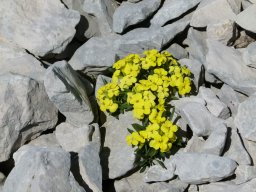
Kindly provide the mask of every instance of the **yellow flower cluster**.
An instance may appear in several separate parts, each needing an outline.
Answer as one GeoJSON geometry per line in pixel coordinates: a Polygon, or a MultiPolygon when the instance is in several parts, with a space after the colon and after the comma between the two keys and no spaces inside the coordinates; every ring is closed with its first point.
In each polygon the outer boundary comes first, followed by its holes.
{"type": "Polygon", "coordinates": [[[118,96],[120,92],[118,87],[117,84],[113,83],[109,83],[104,86],[100,87],[97,93],[97,99],[99,103],[100,107],[100,110],[105,112],[106,111],[108,110],[112,113],[116,111],[118,107],[118,104],[114,102],[114,98],[118,96]]]}
{"type": "Polygon", "coordinates": [[[176,139],[175,133],[177,130],[177,126],[172,123],[165,114],[166,111],[165,106],[170,96],[176,95],[177,94],[183,96],[191,91],[191,85],[190,72],[188,68],[179,64],[172,56],[170,53],[166,52],[161,53],[153,48],[153,50],[144,51],[143,57],[137,54],[131,54],[124,58],[116,62],[113,66],[114,72],[112,76],[112,81],[99,89],[97,97],[101,110],[106,111],[107,110],[112,113],[116,111],[124,102],[128,105],[132,107],[134,117],[142,121],[148,118],[149,122],[144,130],[132,132],[126,139],[129,145],[138,146],[140,149],[146,143],[152,148],[165,152],[169,151],[176,139]],[[125,100],[123,100],[124,94],[125,96],[125,100]]]}
{"type": "Polygon", "coordinates": [[[132,145],[141,147],[143,146],[145,142],[149,142],[149,146],[155,149],[155,150],[159,150],[159,148],[161,152],[166,152],[170,151],[173,142],[175,142],[177,137],[176,137],[175,133],[178,129],[176,125],[174,125],[170,120],[166,120],[160,124],[156,123],[151,123],[147,126],[145,130],[142,130],[138,132],[134,132],[126,137],[126,142],[127,140],[128,145],[132,145]]]}

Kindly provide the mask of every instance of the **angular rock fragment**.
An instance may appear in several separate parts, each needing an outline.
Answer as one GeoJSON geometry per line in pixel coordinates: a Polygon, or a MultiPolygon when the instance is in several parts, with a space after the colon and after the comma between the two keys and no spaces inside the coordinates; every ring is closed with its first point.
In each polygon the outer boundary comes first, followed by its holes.
{"type": "Polygon", "coordinates": [[[117,51],[114,49],[116,40],[118,39],[118,36],[108,36],[107,38],[99,37],[94,37],[89,40],[84,44],[74,53],[73,57],[69,60],[69,64],[76,70],[83,71],[88,69],[89,68],[98,68],[99,71],[102,71],[109,67],[113,65],[117,59],[117,51]]]}
{"type": "Polygon", "coordinates": [[[101,192],[102,190],[102,171],[100,162],[99,151],[99,147],[100,149],[99,143],[95,142],[91,142],[86,146],[79,152],[79,161],[80,175],[81,173],[83,179],[89,187],[93,192],[101,192]]]}
{"type": "Polygon", "coordinates": [[[206,68],[208,72],[216,76],[225,83],[232,87],[232,88],[245,94],[249,95],[253,94],[256,90],[256,72],[251,69],[243,64],[242,56],[240,52],[232,48],[226,46],[217,41],[208,39],[207,41],[208,47],[208,52],[206,56],[206,68]]]}
{"type": "Polygon", "coordinates": [[[223,121],[219,119],[214,116],[207,110],[205,106],[200,103],[194,102],[187,103],[183,104],[180,108],[180,113],[182,117],[183,118],[184,118],[189,125],[193,132],[195,134],[198,136],[208,136],[214,131],[214,127],[218,126],[219,124],[223,124],[223,121]]]}
{"type": "Polygon", "coordinates": [[[256,178],[256,167],[254,166],[244,165],[240,165],[236,168],[235,175],[236,173],[235,183],[237,184],[241,184],[251,180],[255,178],[256,178]]]}
{"type": "Polygon", "coordinates": [[[8,176],[5,182],[3,189],[4,192],[10,192],[19,191],[21,192],[34,191],[40,192],[47,191],[78,192],[86,192],[75,180],[73,176],[70,172],[70,155],[66,152],[60,148],[54,148],[56,147],[48,148],[40,147],[24,146],[17,151],[14,155],[15,165],[11,172],[8,176]]]}
{"type": "Polygon", "coordinates": [[[224,192],[222,191],[231,192],[246,192],[253,191],[255,189],[256,183],[256,179],[254,179],[246,183],[240,185],[232,184],[234,183],[225,182],[221,182],[213,183],[206,185],[200,185],[199,187],[199,191],[202,192],[224,192]]]}
{"type": "Polygon", "coordinates": [[[144,0],[142,1],[137,3],[123,2],[121,4],[115,11],[113,17],[113,31],[117,33],[122,33],[126,28],[130,26],[138,23],[144,20],[155,12],[162,2],[158,0],[144,0]]]}
{"type": "Polygon", "coordinates": [[[233,121],[232,121],[230,125],[227,127],[231,127],[230,134],[229,132],[226,146],[227,150],[224,154],[224,156],[229,158],[235,161],[240,165],[250,165],[251,163],[251,159],[248,153],[244,147],[240,137],[234,124],[233,121]]]}
{"type": "Polygon", "coordinates": [[[180,1],[172,0],[166,0],[163,5],[154,16],[152,20],[151,19],[151,24],[157,26],[162,26],[169,21],[178,17],[185,13],[189,10],[193,8],[197,5],[198,5],[201,0],[178,0],[180,1]]]}
{"type": "Polygon", "coordinates": [[[6,74],[4,75],[0,75],[0,84],[1,92],[0,103],[1,107],[0,118],[0,128],[1,132],[0,141],[0,162],[9,159],[9,155],[23,145],[25,142],[35,138],[42,132],[48,129],[52,129],[56,124],[58,119],[57,114],[57,110],[51,102],[48,97],[45,91],[43,84],[39,83],[34,80],[24,76],[11,74],[6,74]]]}
{"type": "Polygon", "coordinates": [[[146,172],[144,176],[144,182],[153,182],[166,181],[171,179],[175,176],[174,173],[175,169],[175,165],[172,162],[172,156],[168,159],[167,159],[163,162],[166,168],[166,169],[162,167],[159,165],[154,165],[149,168],[146,172]]]}
{"type": "Polygon", "coordinates": [[[68,123],[65,122],[60,124],[56,127],[56,137],[62,148],[69,152],[78,152],[87,145],[89,144],[91,138],[90,137],[92,130],[89,125],[86,125],[86,124],[80,127],[75,127],[72,125],[68,123]]]}
{"type": "Polygon", "coordinates": [[[90,106],[93,106],[93,102],[90,101],[90,94],[92,94],[92,88],[89,82],[81,78],[65,61],[61,61],[54,64],[47,69],[44,80],[44,84],[48,95],[50,99],[56,106],[62,114],[66,116],[67,122],[73,125],[78,127],[83,125],[88,124],[94,120],[93,108],[90,106]]]}
{"type": "Polygon", "coordinates": [[[56,138],[55,131],[54,133],[44,134],[41,135],[35,139],[31,140],[28,144],[25,144],[31,146],[44,147],[61,147],[61,146],[56,138]]]}
{"type": "Polygon", "coordinates": [[[188,56],[188,52],[182,47],[178,44],[175,43],[173,44],[166,50],[170,53],[177,59],[187,58],[188,56]]]}
{"type": "Polygon", "coordinates": [[[102,37],[103,36],[107,35],[112,32],[112,26],[113,22],[112,19],[114,12],[117,7],[117,5],[116,1],[112,0],[84,0],[83,3],[82,9],[87,13],[93,15],[97,18],[99,29],[101,33],[102,37]]]}
{"type": "Polygon", "coordinates": [[[256,95],[253,95],[239,105],[237,114],[235,117],[234,122],[239,131],[239,132],[243,138],[250,140],[255,142],[256,140],[256,126],[255,128],[256,120],[255,116],[256,112],[256,95]]]}
{"type": "Polygon", "coordinates": [[[211,113],[217,117],[224,119],[227,119],[230,115],[228,107],[224,103],[219,100],[211,89],[203,87],[200,87],[199,92],[199,96],[200,96],[205,100],[207,104],[206,106],[211,113]]]}
{"type": "Polygon", "coordinates": [[[27,76],[38,81],[43,81],[43,77],[45,72],[45,70],[41,63],[36,58],[31,55],[27,53],[22,49],[18,47],[14,44],[6,41],[0,40],[0,67],[1,69],[0,74],[9,73],[7,72],[16,73],[22,75],[27,76]]]}
{"type": "Polygon", "coordinates": [[[252,42],[254,43],[249,44],[245,49],[243,53],[243,59],[246,65],[256,68],[256,42],[252,42]]]}
{"type": "Polygon", "coordinates": [[[196,10],[193,15],[191,20],[190,25],[194,27],[206,27],[207,25],[221,22],[224,20],[229,19],[234,20],[235,18],[235,14],[231,8],[229,2],[228,4],[227,0],[203,0],[201,2],[196,10]]]}
{"type": "Polygon", "coordinates": [[[221,180],[233,174],[237,166],[237,164],[232,160],[228,158],[220,157],[215,155],[199,153],[179,153],[174,156],[174,160],[173,161],[176,166],[175,174],[179,175],[180,180],[186,183],[193,184],[200,184],[208,182],[212,182],[221,180]]]}
{"type": "Polygon", "coordinates": [[[235,40],[238,36],[238,31],[236,30],[234,21],[227,19],[229,20],[224,20],[219,23],[211,24],[207,25],[207,37],[210,39],[214,39],[218,41],[224,43],[222,44],[226,45],[235,40]]]}
{"type": "Polygon", "coordinates": [[[256,6],[255,4],[251,6],[246,9],[239,14],[237,16],[235,20],[236,23],[243,28],[251,32],[256,33],[256,23],[254,18],[256,17],[256,6]]]}
{"type": "Polygon", "coordinates": [[[188,15],[172,24],[167,25],[163,27],[160,27],[152,26],[149,28],[138,28],[131,31],[123,35],[119,43],[118,44],[119,55],[121,56],[125,56],[128,54],[133,53],[137,53],[139,54],[144,52],[144,50],[152,49],[154,48],[159,50],[173,40],[175,36],[183,31],[187,27],[189,23],[190,15],[188,15]]]}
{"type": "Polygon", "coordinates": [[[43,57],[44,56],[51,53],[58,54],[62,52],[66,48],[67,44],[71,41],[75,34],[75,27],[80,20],[80,16],[78,12],[71,10],[66,9],[62,3],[58,0],[49,0],[43,1],[37,0],[30,2],[23,0],[2,0],[0,3],[0,12],[2,13],[0,19],[0,23],[1,27],[0,32],[1,37],[15,43],[21,47],[27,50],[35,55],[43,57]]]}
{"type": "Polygon", "coordinates": [[[103,170],[103,178],[109,178],[113,179],[122,176],[134,168],[134,164],[135,159],[134,150],[132,147],[127,145],[126,141],[126,137],[129,133],[126,128],[131,128],[131,124],[139,122],[133,117],[132,112],[127,112],[127,113],[119,115],[119,120],[112,116],[108,116],[106,122],[103,126],[106,132],[105,137],[103,149],[101,154],[103,170]]]}

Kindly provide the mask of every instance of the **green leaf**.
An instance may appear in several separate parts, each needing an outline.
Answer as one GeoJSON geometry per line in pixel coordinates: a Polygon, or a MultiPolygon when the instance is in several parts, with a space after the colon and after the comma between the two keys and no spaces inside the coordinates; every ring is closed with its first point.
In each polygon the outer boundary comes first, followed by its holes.
{"type": "Polygon", "coordinates": [[[133,126],[132,127],[138,132],[145,129],[144,128],[143,126],[136,123],[135,123],[131,125],[133,126]]]}
{"type": "Polygon", "coordinates": [[[156,160],[161,167],[165,169],[167,169],[163,162],[159,160],[156,160]]]}
{"type": "Polygon", "coordinates": [[[150,157],[154,157],[156,154],[157,152],[158,151],[152,148],[150,148],[148,152],[148,154],[150,157]]]}
{"type": "Polygon", "coordinates": [[[179,100],[179,98],[174,96],[173,97],[172,95],[171,100],[179,100]]]}
{"type": "Polygon", "coordinates": [[[139,172],[142,173],[146,170],[146,166],[143,166],[140,170],[139,172]]]}
{"type": "Polygon", "coordinates": [[[173,106],[172,111],[170,115],[170,119],[172,120],[175,112],[175,108],[173,106]]]}
{"type": "Polygon", "coordinates": [[[134,131],[128,128],[127,127],[128,132],[132,134],[134,131]]]}
{"type": "Polygon", "coordinates": [[[142,124],[145,128],[147,126],[149,122],[149,118],[147,117],[146,119],[142,121],[142,124]]]}

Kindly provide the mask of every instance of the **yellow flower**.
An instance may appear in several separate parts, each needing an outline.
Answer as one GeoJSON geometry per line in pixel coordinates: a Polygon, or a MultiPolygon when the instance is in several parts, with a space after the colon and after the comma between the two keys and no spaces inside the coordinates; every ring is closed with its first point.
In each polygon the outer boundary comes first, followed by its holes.
{"type": "Polygon", "coordinates": [[[109,105],[109,110],[112,114],[113,113],[118,109],[118,104],[114,103],[110,106],[109,105]]]}

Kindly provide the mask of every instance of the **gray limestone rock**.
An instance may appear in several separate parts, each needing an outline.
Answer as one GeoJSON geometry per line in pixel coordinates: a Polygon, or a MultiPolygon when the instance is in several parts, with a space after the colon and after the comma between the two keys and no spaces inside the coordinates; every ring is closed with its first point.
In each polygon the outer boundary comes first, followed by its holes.
{"type": "Polygon", "coordinates": [[[66,48],[67,44],[71,41],[75,34],[75,27],[80,20],[80,16],[78,12],[71,10],[66,9],[62,3],[58,0],[48,0],[44,1],[36,0],[32,2],[29,2],[25,0],[2,0],[0,3],[0,12],[2,13],[0,17],[0,23],[1,27],[0,32],[2,38],[13,42],[37,56],[44,56],[51,53],[58,54],[62,52],[66,48]]]}
{"type": "Polygon", "coordinates": [[[207,104],[206,106],[211,113],[217,117],[224,119],[227,119],[230,115],[229,110],[226,104],[225,104],[218,99],[215,94],[211,89],[207,88],[201,86],[199,90],[199,96],[203,98],[206,102],[207,104]]]}
{"type": "Polygon", "coordinates": [[[135,3],[142,1],[140,0],[128,0],[128,2],[135,3]]]}
{"type": "Polygon", "coordinates": [[[252,70],[248,67],[243,64],[242,56],[240,52],[232,48],[226,46],[217,41],[208,39],[207,41],[208,47],[208,52],[206,56],[206,68],[208,72],[217,76],[220,80],[229,85],[234,89],[248,95],[253,94],[256,90],[256,72],[252,70]]]}
{"type": "Polygon", "coordinates": [[[191,20],[190,25],[194,27],[205,27],[210,24],[218,23],[224,20],[229,19],[234,20],[235,18],[235,14],[227,1],[228,0],[203,0],[199,5],[199,6],[194,13],[191,20]]]}
{"type": "Polygon", "coordinates": [[[237,131],[236,127],[231,118],[231,122],[230,125],[226,125],[232,129],[229,132],[226,146],[227,150],[224,154],[223,156],[227,157],[234,160],[235,161],[240,165],[250,165],[251,163],[251,159],[248,153],[244,147],[240,137],[237,131]]]}
{"type": "Polygon", "coordinates": [[[102,71],[109,67],[113,65],[117,59],[117,51],[113,48],[115,47],[115,43],[119,37],[117,36],[108,36],[107,38],[105,37],[93,37],[80,47],[77,50],[69,61],[69,64],[76,70],[83,71],[87,69],[88,68],[98,68],[98,71],[102,71]]]}
{"type": "Polygon", "coordinates": [[[239,36],[234,43],[233,47],[234,46],[236,48],[245,48],[250,44],[254,42],[256,40],[252,37],[254,36],[249,35],[248,32],[244,31],[241,31],[239,36]]]}
{"type": "Polygon", "coordinates": [[[97,18],[93,15],[86,13],[83,9],[83,5],[85,1],[86,0],[63,0],[63,3],[70,9],[76,10],[77,11],[82,15],[81,19],[79,23],[76,27],[76,35],[75,35],[79,40],[84,41],[84,37],[88,39],[94,36],[100,36],[101,31],[100,31],[97,18]]]}
{"type": "Polygon", "coordinates": [[[249,0],[250,2],[255,4],[256,2],[256,0],[249,0]]]}
{"type": "Polygon", "coordinates": [[[235,117],[234,122],[239,131],[239,132],[243,138],[254,141],[256,141],[256,128],[255,126],[256,120],[255,116],[256,112],[256,95],[253,95],[239,105],[237,114],[235,117]]]}
{"type": "Polygon", "coordinates": [[[126,137],[129,133],[126,128],[131,128],[131,124],[139,122],[133,117],[132,112],[128,112],[124,114],[120,114],[118,119],[112,116],[107,116],[106,122],[101,129],[105,129],[105,137],[103,149],[101,154],[103,170],[103,178],[109,178],[113,179],[122,176],[134,168],[133,164],[135,160],[134,149],[130,146],[127,145],[126,141],[126,137]]]}
{"type": "Polygon", "coordinates": [[[141,22],[150,16],[157,10],[161,3],[161,1],[159,0],[143,0],[143,1],[136,3],[126,2],[122,2],[120,6],[115,10],[113,17],[113,31],[117,33],[122,33],[126,28],[130,26],[138,23],[141,22]]]}
{"type": "Polygon", "coordinates": [[[38,137],[32,140],[27,144],[25,144],[31,146],[44,147],[61,147],[61,146],[56,138],[55,132],[47,134],[40,135],[39,137],[38,137]]]}
{"type": "Polygon", "coordinates": [[[232,184],[234,183],[225,182],[221,182],[213,183],[206,185],[200,185],[199,187],[199,191],[202,192],[224,192],[222,191],[229,192],[254,192],[256,187],[256,179],[254,179],[246,183],[240,185],[232,184]]]}
{"type": "Polygon", "coordinates": [[[175,36],[183,31],[187,27],[189,23],[190,15],[188,15],[172,24],[167,25],[163,27],[160,27],[152,26],[149,28],[138,28],[131,31],[123,35],[119,43],[118,44],[119,56],[125,56],[128,54],[133,53],[137,53],[139,54],[144,52],[144,50],[152,49],[154,48],[159,50],[173,40],[175,36]]]}
{"type": "Polygon", "coordinates": [[[187,66],[189,70],[190,70],[193,75],[193,82],[197,90],[198,90],[198,89],[204,82],[204,80],[202,76],[203,76],[202,65],[200,62],[194,59],[180,59],[179,62],[182,66],[187,66]]]}
{"type": "Polygon", "coordinates": [[[235,25],[234,21],[227,19],[228,20],[224,20],[219,23],[216,23],[207,25],[207,37],[210,39],[214,39],[220,42],[221,42],[226,45],[235,40],[238,36],[238,32],[236,28],[235,29],[235,25]]]}
{"type": "Polygon", "coordinates": [[[236,23],[243,28],[254,33],[256,33],[256,23],[254,18],[256,17],[256,6],[255,4],[251,6],[246,9],[239,14],[237,16],[235,20],[236,23]]]}
{"type": "Polygon", "coordinates": [[[184,192],[184,191],[188,186],[189,185],[185,183],[180,181],[179,179],[172,180],[168,182],[158,182],[150,184],[146,183],[143,182],[143,174],[138,172],[136,172],[130,176],[122,179],[120,180],[115,180],[114,184],[116,192],[184,192]]]}
{"type": "Polygon", "coordinates": [[[157,26],[162,26],[169,21],[178,17],[185,13],[189,10],[193,8],[197,5],[198,5],[201,0],[178,0],[180,1],[174,0],[166,0],[163,5],[154,16],[152,20],[151,19],[151,24],[157,26]]]}
{"type": "Polygon", "coordinates": [[[242,138],[241,138],[244,144],[244,146],[246,150],[249,154],[249,155],[251,158],[252,163],[255,164],[256,160],[256,142],[250,141],[246,139],[242,138]]]}
{"type": "Polygon", "coordinates": [[[217,93],[217,95],[221,101],[227,105],[231,111],[231,113],[232,115],[237,113],[237,109],[240,102],[236,91],[233,90],[229,85],[225,84],[223,84],[223,85],[219,91],[219,93],[217,93]]]}
{"type": "Polygon", "coordinates": [[[246,183],[248,181],[252,180],[252,179],[256,178],[256,167],[254,166],[244,165],[240,165],[236,168],[235,175],[236,173],[235,183],[241,185],[239,184],[246,183]]]}
{"type": "Polygon", "coordinates": [[[225,125],[223,124],[218,124],[212,128],[213,130],[212,132],[207,139],[202,147],[202,151],[203,153],[207,153],[217,155],[221,155],[224,149],[226,143],[227,133],[227,129],[225,125]]]}
{"type": "Polygon", "coordinates": [[[89,123],[93,121],[94,117],[92,105],[95,103],[91,102],[89,95],[92,93],[92,88],[89,82],[84,80],[73,70],[71,66],[64,61],[60,61],[62,62],[57,62],[48,68],[45,75],[44,80],[44,84],[48,95],[50,99],[55,105],[59,110],[66,118],[69,123],[75,126],[82,126],[89,123]]]}
{"type": "Polygon", "coordinates": [[[197,60],[201,63],[204,64],[205,62],[205,56],[207,52],[206,38],[207,36],[206,32],[199,31],[195,29],[191,28],[190,28],[188,32],[187,38],[185,41],[185,45],[186,43],[189,47],[188,46],[189,55],[189,59],[193,59],[197,60]]]}
{"type": "Polygon", "coordinates": [[[175,166],[172,162],[172,157],[171,155],[170,159],[167,159],[163,162],[165,166],[167,169],[164,168],[159,165],[154,165],[150,167],[149,168],[146,172],[144,176],[144,182],[155,182],[171,180],[174,176],[175,166]]]}
{"type": "Polygon", "coordinates": [[[208,136],[213,132],[215,127],[218,127],[219,124],[223,124],[223,121],[214,116],[209,112],[205,106],[200,103],[194,102],[187,102],[180,107],[180,114],[182,118],[186,121],[192,130],[194,134],[196,134],[198,136],[208,136]]]}
{"type": "Polygon", "coordinates": [[[186,183],[193,184],[200,184],[208,182],[212,182],[221,180],[229,176],[233,175],[234,172],[237,166],[237,164],[232,160],[228,158],[220,157],[215,155],[199,153],[179,153],[174,156],[174,157],[173,161],[176,166],[175,174],[177,174],[178,175],[180,180],[186,183]]]}
{"type": "Polygon", "coordinates": [[[16,191],[23,192],[35,191],[40,192],[51,191],[74,192],[85,192],[74,179],[73,175],[70,172],[70,155],[62,149],[53,147],[51,148],[24,146],[17,151],[14,155],[15,165],[11,172],[8,176],[6,180],[3,188],[3,192],[12,192],[16,191]]]}
{"type": "Polygon", "coordinates": [[[176,59],[181,59],[186,58],[188,57],[188,53],[187,50],[182,47],[178,44],[175,43],[171,45],[167,50],[167,51],[173,55],[176,59]]]}
{"type": "Polygon", "coordinates": [[[18,47],[14,44],[13,43],[2,40],[0,40],[0,58],[1,62],[0,63],[0,67],[1,69],[0,74],[9,73],[7,72],[16,73],[22,75],[27,76],[34,79],[38,81],[43,81],[43,77],[45,72],[45,70],[41,63],[36,58],[31,55],[27,53],[22,49],[18,47]]]}
{"type": "Polygon", "coordinates": [[[187,142],[185,149],[184,147],[184,152],[196,152],[194,153],[198,152],[196,153],[202,152],[202,147],[204,146],[205,140],[201,137],[199,137],[195,135],[193,135],[191,139],[187,142]]]}
{"type": "Polygon", "coordinates": [[[256,42],[252,42],[254,43],[249,44],[245,49],[243,52],[243,59],[246,65],[256,68],[256,42]]]}
{"type": "Polygon", "coordinates": [[[56,127],[56,131],[55,133],[58,141],[62,147],[64,149],[69,152],[78,152],[87,145],[88,145],[91,139],[90,137],[92,130],[92,128],[88,125],[86,125],[86,124],[80,127],[75,127],[72,125],[68,123],[65,122],[60,124],[56,127]]]}
{"type": "Polygon", "coordinates": [[[233,11],[236,15],[240,13],[242,6],[242,1],[244,0],[227,0],[229,4],[233,11]]]}
{"type": "Polygon", "coordinates": [[[116,1],[112,0],[85,0],[83,1],[82,10],[91,15],[94,15],[97,19],[98,25],[102,36],[108,35],[108,34],[112,32],[112,25],[113,23],[112,18],[116,8],[117,8],[117,4],[116,1]]]}
{"type": "Polygon", "coordinates": [[[0,142],[0,162],[9,159],[10,154],[22,146],[25,142],[37,137],[42,132],[48,129],[52,129],[56,124],[58,119],[57,114],[57,110],[54,106],[50,101],[45,91],[43,84],[39,83],[34,80],[24,76],[11,74],[8,73],[4,75],[0,75],[0,83],[1,93],[0,101],[1,105],[0,120],[0,127],[1,131],[0,142]]]}
{"type": "Polygon", "coordinates": [[[102,171],[100,162],[99,151],[99,147],[100,149],[99,143],[95,142],[91,142],[86,146],[79,152],[79,163],[80,173],[83,179],[89,187],[93,192],[101,192],[102,190],[102,171]]]}

